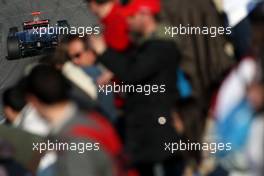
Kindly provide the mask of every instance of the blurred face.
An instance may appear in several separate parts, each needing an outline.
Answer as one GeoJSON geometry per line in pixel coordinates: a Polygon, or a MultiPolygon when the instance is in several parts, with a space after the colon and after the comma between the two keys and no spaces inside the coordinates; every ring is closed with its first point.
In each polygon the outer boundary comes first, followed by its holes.
{"type": "Polygon", "coordinates": [[[97,16],[99,16],[99,9],[100,9],[98,4],[96,2],[92,1],[88,3],[88,7],[92,12],[93,13],[97,16]]]}
{"type": "Polygon", "coordinates": [[[128,17],[128,24],[131,31],[131,32],[135,32],[140,33],[144,30],[145,26],[146,14],[143,12],[138,12],[133,15],[128,17]]]}
{"type": "Polygon", "coordinates": [[[86,49],[82,41],[81,41],[77,39],[77,40],[72,41],[68,46],[67,51],[68,49],[68,54],[72,62],[77,65],[83,67],[90,66],[94,64],[96,59],[95,55],[92,50],[86,49]]]}
{"type": "Polygon", "coordinates": [[[253,107],[257,110],[259,110],[264,107],[264,89],[263,85],[259,84],[254,84],[250,86],[248,90],[247,96],[249,101],[253,107]]]}

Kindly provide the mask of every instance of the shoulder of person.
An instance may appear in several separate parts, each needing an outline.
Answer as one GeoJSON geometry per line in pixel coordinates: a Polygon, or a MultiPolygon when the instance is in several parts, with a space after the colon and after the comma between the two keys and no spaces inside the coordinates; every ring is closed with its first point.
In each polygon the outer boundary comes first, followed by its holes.
{"type": "Polygon", "coordinates": [[[173,49],[177,48],[177,46],[174,40],[165,39],[159,38],[154,38],[152,39],[151,39],[145,42],[145,46],[146,44],[147,46],[153,48],[151,47],[156,48],[161,48],[161,49],[165,48],[169,49],[173,49]]]}

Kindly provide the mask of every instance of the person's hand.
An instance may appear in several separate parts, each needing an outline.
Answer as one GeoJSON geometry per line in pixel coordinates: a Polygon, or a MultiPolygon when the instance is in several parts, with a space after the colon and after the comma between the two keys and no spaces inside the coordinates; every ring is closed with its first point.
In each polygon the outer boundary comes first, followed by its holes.
{"type": "Polygon", "coordinates": [[[98,85],[104,85],[109,84],[114,76],[114,75],[111,71],[107,70],[106,70],[98,77],[97,82],[98,85]]]}
{"type": "Polygon", "coordinates": [[[104,53],[105,52],[107,48],[106,44],[102,35],[93,35],[89,38],[91,39],[89,40],[91,48],[96,52],[96,54],[100,55],[104,53]]]}

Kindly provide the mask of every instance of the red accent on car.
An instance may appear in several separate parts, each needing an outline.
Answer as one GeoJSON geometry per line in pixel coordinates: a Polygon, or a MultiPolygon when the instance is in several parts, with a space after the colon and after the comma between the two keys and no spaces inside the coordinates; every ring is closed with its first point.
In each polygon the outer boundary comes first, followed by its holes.
{"type": "Polygon", "coordinates": [[[30,13],[34,16],[36,15],[40,15],[42,13],[39,11],[34,12],[30,13]]]}
{"type": "Polygon", "coordinates": [[[49,20],[40,20],[38,21],[28,21],[23,23],[24,26],[30,26],[40,24],[48,24],[49,22],[49,20]]]}

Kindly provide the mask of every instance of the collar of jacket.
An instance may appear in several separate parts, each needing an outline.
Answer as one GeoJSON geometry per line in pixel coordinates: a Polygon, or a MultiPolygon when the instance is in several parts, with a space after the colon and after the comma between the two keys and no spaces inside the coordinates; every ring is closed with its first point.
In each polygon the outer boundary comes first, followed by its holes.
{"type": "Polygon", "coordinates": [[[56,135],[60,133],[67,125],[71,120],[71,119],[76,118],[76,114],[78,114],[78,108],[76,104],[72,102],[70,102],[65,109],[64,116],[64,118],[59,121],[55,124],[52,125],[51,133],[49,134],[54,135],[56,135]]]}
{"type": "Polygon", "coordinates": [[[158,25],[156,30],[151,34],[147,36],[143,37],[138,40],[137,44],[141,45],[148,41],[153,40],[174,40],[174,38],[170,37],[172,36],[166,34],[166,30],[165,29],[170,25],[163,23],[162,23],[158,25]]]}

